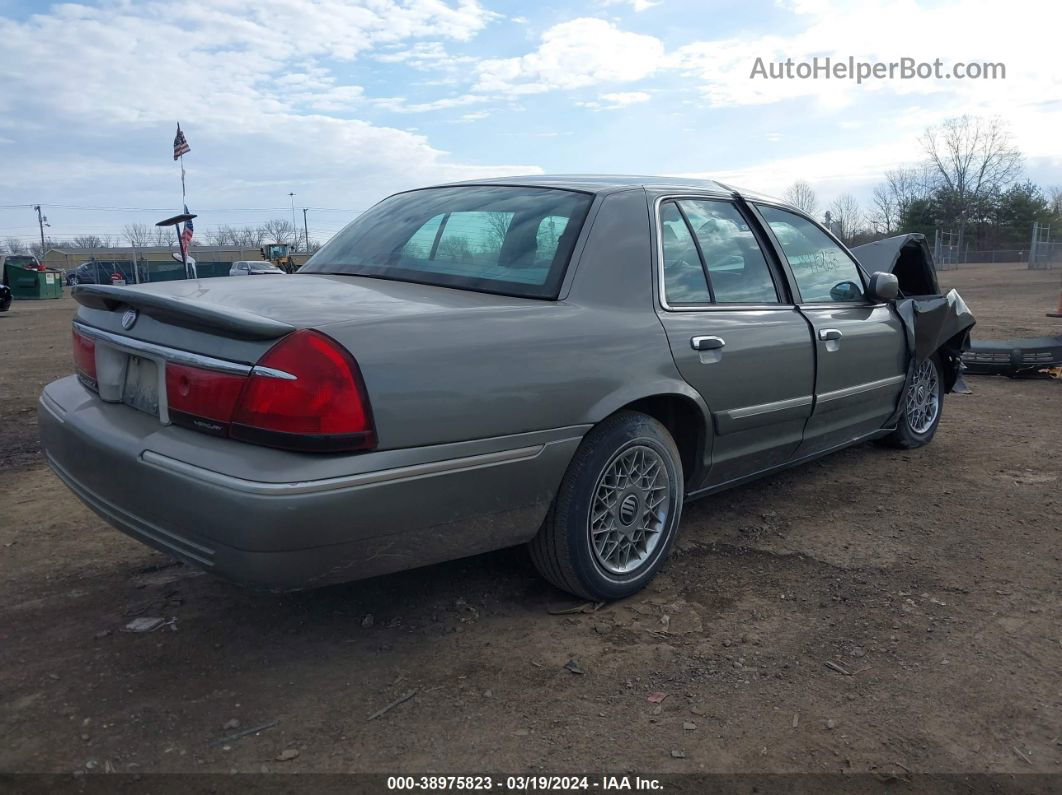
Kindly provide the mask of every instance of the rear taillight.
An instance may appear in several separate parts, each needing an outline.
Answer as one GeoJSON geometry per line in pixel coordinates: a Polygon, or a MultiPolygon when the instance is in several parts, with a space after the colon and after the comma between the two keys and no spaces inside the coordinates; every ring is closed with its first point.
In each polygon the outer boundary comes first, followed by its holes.
{"type": "Polygon", "coordinates": [[[95,342],[76,331],[72,330],[73,358],[76,372],[81,382],[92,389],[97,391],[98,387],[95,353],[95,342]]]}
{"type": "Polygon", "coordinates": [[[173,423],[220,435],[226,435],[232,414],[240,394],[248,380],[245,376],[218,372],[190,366],[171,363],[166,365],[166,387],[170,418],[173,423]]]}
{"type": "Polygon", "coordinates": [[[172,423],[257,444],[301,451],[346,451],[372,449],[376,443],[371,413],[358,366],[352,357],[328,336],[309,330],[298,331],[278,342],[259,361],[249,377],[172,363],[166,365],[167,402],[172,423]]]}
{"type": "Polygon", "coordinates": [[[256,366],[243,389],[232,417],[230,436],[250,442],[291,449],[323,451],[372,449],[376,443],[371,413],[358,366],[350,354],[327,336],[311,330],[300,330],[286,337],[269,350],[256,366]]]}

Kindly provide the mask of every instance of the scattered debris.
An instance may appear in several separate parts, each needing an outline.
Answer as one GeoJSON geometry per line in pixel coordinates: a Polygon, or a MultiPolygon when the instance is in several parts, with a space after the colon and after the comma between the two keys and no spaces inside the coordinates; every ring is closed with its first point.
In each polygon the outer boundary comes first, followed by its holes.
{"type": "Polygon", "coordinates": [[[169,626],[176,632],[176,618],[165,619],[160,617],[138,617],[128,622],[125,626],[125,631],[136,633],[142,633],[153,632],[161,628],[169,626]]]}
{"type": "Polygon", "coordinates": [[[564,668],[574,674],[583,675],[586,673],[574,659],[570,659],[565,663],[564,668]]]}
{"type": "Polygon", "coordinates": [[[370,613],[365,615],[361,623],[362,628],[369,629],[374,625],[374,615],[370,613]]]}
{"type": "Polygon", "coordinates": [[[791,724],[792,728],[797,728],[799,724],[799,713],[794,713],[791,724]]]}
{"type": "Polygon", "coordinates": [[[691,731],[696,730],[697,726],[694,722],[687,721],[683,723],[683,729],[687,731],[691,731]]]}
{"type": "Polygon", "coordinates": [[[672,758],[681,759],[687,758],[687,754],[683,751],[679,750],[672,750],[670,753],[672,758]]]}
{"type": "Polygon", "coordinates": [[[566,608],[549,608],[548,613],[552,615],[566,615],[586,613],[594,613],[604,606],[605,602],[588,602],[577,606],[566,608]]]}
{"type": "Polygon", "coordinates": [[[1015,745],[1012,749],[1016,755],[1029,765],[1032,767],[1033,763],[1030,758],[1015,745]]]}
{"type": "Polygon", "coordinates": [[[413,698],[417,692],[415,688],[404,693],[396,699],[367,718],[367,721],[371,721],[380,717],[401,704],[413,698]]]}
{"type": "Polygon", "coordinates": [[[846,669],[837,663],[829,660],[824,662],[825,667],[847,676],[853,675],[846,669]]]}
{"type": "Polygon", "coordinates": [[[648,693],[647,700],[649,703],[658,704],[664,701],[668,697],[667,693],[659,691],[648,693]]]}
{"type": "Polygon", "coordinates": [[[299,756],[299,750],[292,748],[286,749],[276,756],[276,761],[291,761],[299,756]]]}
{"type": "Polygon", "coordinates": [[[244,729],[233,734],[222,737],[211,742],[210,746],[218,746],[227,744],[247,736],[255,734],[274,727],[278,725],[279,720],[272,720],[265,723],[244,729]]]}
{"type": "Polygon", "coordinates": [[[238,729],[240,725],[240,720],[233,718],[228,721],[223,725],[223,729],[227,730],[231,730],[238,729]]]}
{"type": "Polygon", "coordinates": [[[833,730],[837,724],[835,720],[831,718],[832,719],[827,719],[825,725],[828,730],[833,730]]]}

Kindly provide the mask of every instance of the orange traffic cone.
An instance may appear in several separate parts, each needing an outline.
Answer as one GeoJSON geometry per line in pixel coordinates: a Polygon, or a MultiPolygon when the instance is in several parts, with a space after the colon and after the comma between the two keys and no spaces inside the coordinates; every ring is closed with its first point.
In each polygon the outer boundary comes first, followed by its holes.
{"type": "Polygon", "coordinates": [[[1060,288],[1059,300],[1058,307],[1055,312],[1047,312],[1045,316],[1052,317],[1062,318],[1062,288],[1060,288]]]}

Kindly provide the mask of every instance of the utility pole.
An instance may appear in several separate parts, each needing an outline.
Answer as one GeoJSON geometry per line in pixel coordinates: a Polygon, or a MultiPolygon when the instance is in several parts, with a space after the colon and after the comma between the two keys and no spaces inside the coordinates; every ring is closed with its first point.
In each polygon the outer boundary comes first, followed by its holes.
{"type": "Polygon", "coordinates": [[[38,221],[40,230],[41,252],[41,259],[43,259],[45,255],[45,243],[44,226],[51,226],[47,221],[47,217],[42,214],[41,205],[35,205],[34,208],[38,216],[38,221]]]}
{"type": "Polygon", "coordinates": [[[304,219],[304,249],[308,252],[309,241],[308,240],[308,235],[307,212],[308,208],[302,208],[304,219]]]}
{"type": "MultiPolygon", "coordinates": [[[[293,201],[295,194],[293,192],[289,192],[289,197],[291,201],[292,219],[292,225],[293,235],[295,239],[295,243],[297,244],[297,226],[296,228],[294,201],[293,201]]],[[[293,250],[297,248],[297,245],[293,245],[293,250]]]]}

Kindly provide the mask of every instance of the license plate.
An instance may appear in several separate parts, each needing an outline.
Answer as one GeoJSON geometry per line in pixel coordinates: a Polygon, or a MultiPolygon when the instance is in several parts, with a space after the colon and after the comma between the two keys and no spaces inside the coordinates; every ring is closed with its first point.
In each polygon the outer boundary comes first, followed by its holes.
{"type": "Polygon", "coordinates": [[[127,364],[125,380],[123,391],[123,402],[139,410],[158,417],[159,392],[158,387],[158,368],[155,362],[135,356],[130,356],[127,364]]]}

